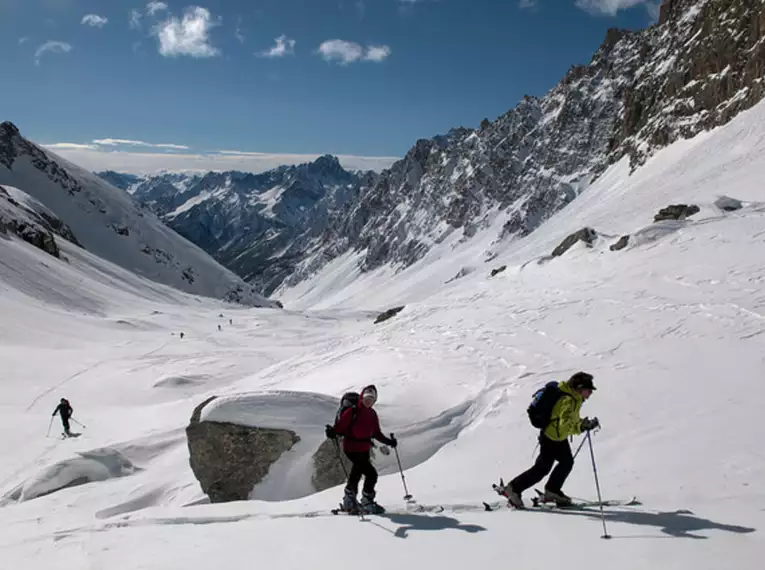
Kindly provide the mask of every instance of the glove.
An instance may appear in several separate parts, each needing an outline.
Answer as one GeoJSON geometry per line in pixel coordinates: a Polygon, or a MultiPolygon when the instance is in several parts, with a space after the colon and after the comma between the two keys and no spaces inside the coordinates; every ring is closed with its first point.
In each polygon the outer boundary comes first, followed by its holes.
{"type": "Polygon", "coordinates": [[[397,446],[397,439],[395,438],[393,432],[392,434],[391,432],[390,437],[387,443],[390,447],[396,448],[397,446]]]}
{"type": "Polygon", "coordinates": [[[337,435],[332,425],[326,425],[325,432],[327,438],[330,439],[336,439],[337,435]]]}
{"type": "Polygon", "coordinates": [[[580,426],[582,431],[589,431],[593,429],[599,428],[600,426],[598,418],[584,418],[581,422],[580,426]]]}

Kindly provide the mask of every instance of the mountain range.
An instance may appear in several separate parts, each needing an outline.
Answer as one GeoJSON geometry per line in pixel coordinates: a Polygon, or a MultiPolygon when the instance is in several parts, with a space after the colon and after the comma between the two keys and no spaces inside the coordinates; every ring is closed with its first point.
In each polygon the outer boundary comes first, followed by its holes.
{"type": "MultiPolygon", "coordinates": [[[[259,175],[234,172],[199,174],[168,174],[144,178],[110,172],[100,174],[156,213],[171,227],[267,294],[306,280],[342,254],[355,254],[359,271],[366,272],[386,265],[398,269],[409,267],[446,239],[463,242],[501,220],[494,242],[525,236],[579,195],[611,165],[624,159],[634,171],[657,151],[675,141],[724,124],[762,99],[765,52],[764,4],[754,1],[667,0],[662,4],[658,23],[643,31],[610,30],[588,64],[573,66],[559,83],[542,97],[527,96],[514,108],[493,121],[485,119],[478,128],[456,128],[443,135],[417,141],[405,157],[380,174],[345,172],[336,159],[327,155],[310,164],[281,168],[259,175]]],[[[485,251],[485,261],[493,258],[492,250],[485,251]]]]}

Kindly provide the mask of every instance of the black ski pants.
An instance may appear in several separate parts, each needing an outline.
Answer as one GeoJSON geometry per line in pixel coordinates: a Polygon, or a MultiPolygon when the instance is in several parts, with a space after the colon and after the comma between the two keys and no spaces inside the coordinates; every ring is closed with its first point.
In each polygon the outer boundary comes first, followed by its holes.
{"type": "Polygon", "coordinates": [[[374,496],[375,492],[375,486],[378,478],[378,474],[370,459],[370,451],[365,452],[345,452],[346,457],[351,461],[352,466],[347,483],[346,488],[354,494],[358,493],[358,486],[361,478],[363,475],[365,479],[363,487],[363,493],[374,496]]]}
{"type": "Polygon", "coordinates": [[[68,434],[70,433],[70,429],[69,416],[67,416],[63,414],[61,414],[61,418],[62,424],[64,428],[65,433],[68,434]]]}
{"type": "Polygon", "coordinates": [[[540,481],[552,470],[551,474],[544,488],[554,492],[560,493],[565,482],[573,467],[574,461],[568,440],[554,441],[541,434],[539,438],[540,446],[540,453],[534,465],[529,469],[509,482],[514,492],[520,494],[540,481]],[[559,462],[553,470],[553,466],[556,461],[559,462]]]}

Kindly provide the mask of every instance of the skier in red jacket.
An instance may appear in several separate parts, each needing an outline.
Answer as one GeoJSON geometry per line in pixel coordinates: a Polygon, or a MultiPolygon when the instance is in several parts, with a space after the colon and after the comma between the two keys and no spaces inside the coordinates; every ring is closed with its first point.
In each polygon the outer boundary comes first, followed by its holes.
{"type": "Polygon", "coordinates": [[[327,425],[326,434],[332,440],[338,435],[343,436],[343,451],[352,464],[345,490],[343,509],[350,511],[360,508],[365,513],[381,513],[385,510],[374,501],[376,493],[374,489],[379,475],[370,460],[370,451],[373,445],[373,439],[394,448],[398,445],[394,437],[387,438],[381,431],[377,413],[372,408],[377,399],[377,391],[375,385],[369,385],[362,390],[358,403],[355,408],[348,408],[340,416],[333,427],[327,425]],[[362,474],[365,478],[360,504],[356,499],[359,484],[362,474]]]}

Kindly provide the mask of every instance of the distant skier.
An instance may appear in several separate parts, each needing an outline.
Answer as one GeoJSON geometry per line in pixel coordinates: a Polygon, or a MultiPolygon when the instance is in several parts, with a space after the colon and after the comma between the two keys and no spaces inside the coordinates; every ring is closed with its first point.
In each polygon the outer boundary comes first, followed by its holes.
{"type": "Polygon", "coordinates": [[[219,324],[217,325],[218,331],[222,331],[221,325],[219,324]]]}
{"type": "Polygon", "coordinates": [[[232,319],[229,319],[229,324],[232,325],[233,323],[232,319]]]}
{"type": "Polygon", "coordinates": [[[375,486],[379,475],[369,459],[373,439],[395,448],[398,442],[394,437],[388,438],[381,431],[377,414],[372,408],[378,398],[377,389],[373,384],[363,389],[355,407],[349,407],[341,413],[334,426],[326,425],[326,436],[333,440],[339,435],[343,436],[343,451],[353,465],[347,480],[343,502],[343,509],[347,511],[360,510],[367,513],[381,513],[385,510],[374,501],[376,495],[375,486]],[[357,502],[358,485],[363,474],[364,480],[361,503],[357,502]]]}
{"type": "Polygon", "coordinates": [[[184,337],[184,333],[182,332],[180,332],[180,338],[183,339],[184,337]]]}
{"type": "Polygon", "coordinates": [[[582,405],[592,394],[595,389],[592,375],[584,372],[576,372],[568,381],[557,383],[558,395],[551,412],[546,427],[542,428],[539,435],[540,453],[534,465],[529,469],[516,477],[505,487],[504,492],[511,504],[517,508],[523,508],[522,493],[540,481],[552,470],[551,474],[545,486],[544,500],[554,502],[560,506],[570,505],[572,501],[561,489],[572,469],[574,461],[569,443],[567,438],[595,428],[599,426],[598,419],[580,418],[579,412],[582,405]],[[553,469],[553,464],[557,461],[557,466],[553,469]]]}
{"type": "Polygon", "coordinates": [[[52,415],[52,417],[58,414],[60,415],[65,435],[71,436],[69,419],[73,414],[73,409],[67,399],[61,398],[59,405],[55,409],[52,415]]]}

